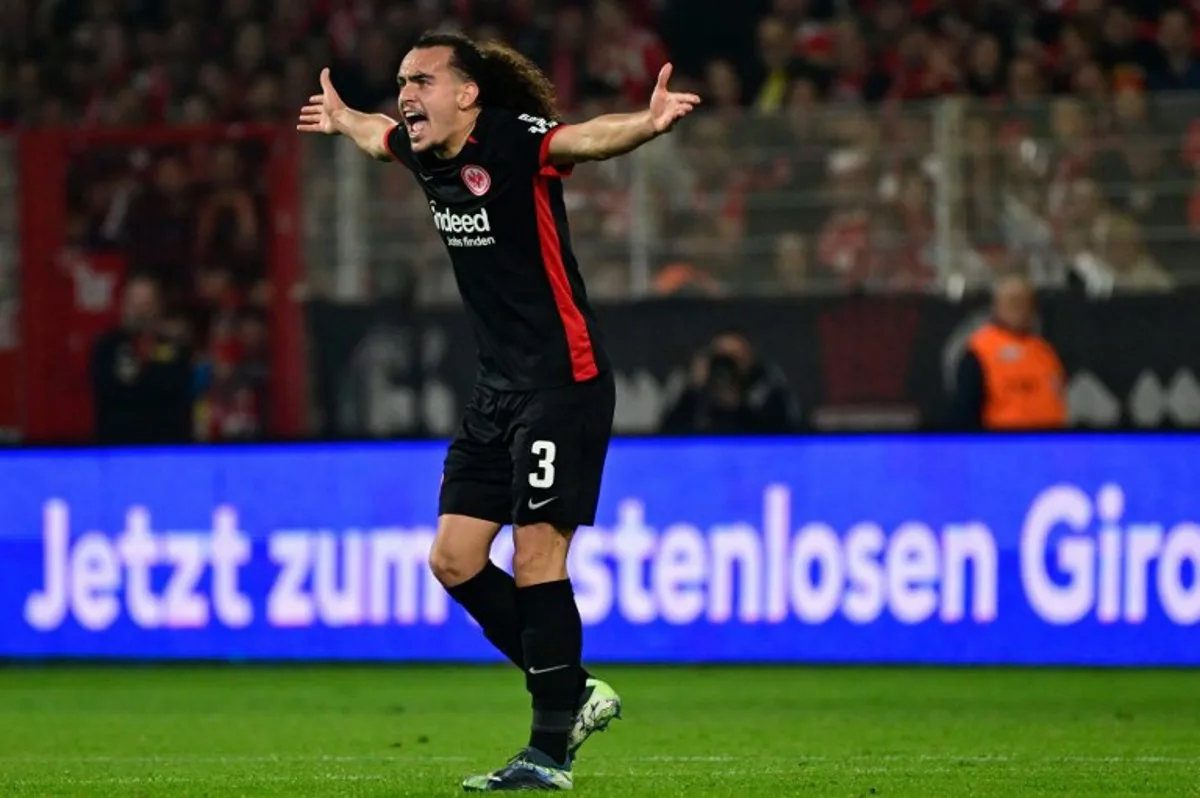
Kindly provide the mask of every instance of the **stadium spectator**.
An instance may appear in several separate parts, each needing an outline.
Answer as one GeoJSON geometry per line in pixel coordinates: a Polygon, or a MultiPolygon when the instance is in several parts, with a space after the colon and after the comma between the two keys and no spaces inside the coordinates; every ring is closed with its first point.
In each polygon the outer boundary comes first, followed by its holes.
{"type": "MultiPolygon", "coordinates": [[[[1053,64],[1055,74],[1054,85],[1059,92],[1068,93],[1073,90],[1073,83],[1083,69],[1095,63],[1098,48],[1090,29],[1077,22],[1072,22],[1063,26],[1053,64]]],[[[1104,80],[1103,71],[1097,71],[1102,81],[1104,80]]]]}
{"type": "Polygon", "coordinates": [[[709,345],[694,356],[691,366],[689,383],[664,414],[660,429],[664,434],[751,433],[785,433],[799,428],[799,410],[781,371],[772,365],[761,361],[748,339],[740,331],[730,330],[717,335],[709,345]]]}
{"type": "Polygon", "coordinates": [[[1088,61],[1079,66],[1070,76],[1066,91],[1096,104],[1101,107],[1110,99],[1110,87],[1102,69],[1096,61],[1088,61]]]}
{"type": "Polygon", "coordinates": [[[813,274],[811,248],[811,243],[806,237],[793,233],[785,233],[776,240],[775,256],[772,271],[757,289],[765,294],[780,292],[798,294],[811,290],[819,280],[818,276],[813,274]]]}
{"type": "Polygon", "coordinates": [[[1008,100],[1015,111],[1036,112],[1044,98],[1046,85],[1038,61],[1027,56],[1019,56],[1011,61],[1008,74],[1008,100]]]}
{"type": "Polygon", "coordinates": [[[1053,429],[1066,426],[1065,371],[1054,348],[1037,333],[1036,303],[1032,285],[1022,276],[1010,276],[998,280],[994,289],[991,319],[971,336],[957,368],[954,390],[952,424],[970,430],[1053,429]]]}
{"type": "Polygon", "coordinates": [[[1157,67],[1160,55],[1154,44],[1141,38],[1138,31],[1139,22],[1130,9],[1119,2],[1114,2],[1107,6],[1104,17],[1099,57],[1100,62],[1109,72],[1114,85],[1119,88],[1141,88],[1146,86],[1147,78],[1157,67]]]}
{"type": "Polygon", "coordinates": [[[967,75],[967,87],[971,94],[981,98],[994,99],[1002,96],[1004,92],[1004,72],[1003,55],[999,41],[992,35],[985,33],[977,36],[972,45],[967,75]]]}
{"type": "Polygon", "coordinates": [[[1161,51],[1160,62],[1150,73],[1147,86],[1154,91],[1171,90],[1182,90],[1195,91],[1200,90],[1200,65],[1194,55],[1195,35],[1192,20],[1187,10],[1183,8],[1171,8],[1164,11],[1159,19],[1158,44],[1161,51]]]}
{"type": "Polygon", "coordinates": [[[93,345],[91,363],[96,441],[104,444],[181,443],[191,439],[192,411],[190,354],[183,342],[174,337],[163,316],[158,285],[149,277],[137,276],[127,281],[122,294],[122,317],[120,326],[100,336],[93,345]]]}
{"type": "Polygon", "coordinates": [[[782,19],[773,16],[765,18],[758,23],[757,35],[758,41],[758,57],[751,105],[760,112],[776,112],[782,109],[787,98],[788,90],[793,79],[800,75],[804,68],[803,62],[797,57],[793,34],[782,19]]]}
{"type": "Polygon", "coordinates": [[[705,69],[705,98],[711,111],[735,119],[741,116],[743,88],[741,79],[733,65],[727,60],[720,59],[709,62],[705,69]]]}
{"type": "Polygon", "coordinates": [[[826,91],[830,98],[837,101],[855,102],[859,101],[874,102],[885,98],[890,86],[890,79],[882,66],[873,59],[866,40],[858,24],[853,21],[845,21],[837,26],[833,36],[832,46],[835,53],[833,60],[833,74],[818,73],[817,80],[827,84],[826,91]]]}
{"type": "Polygon", "coordinates": [[[1120,214],[1112,218],[1104,235],[1101,250],[1102,259],[1107,269],[1107,277],[1111,282],[1113,290],[1124,291],[1164,291],[1172,288],[1172,282],[1146,248],[1138,224],[1131,216],[1120,214]]]}

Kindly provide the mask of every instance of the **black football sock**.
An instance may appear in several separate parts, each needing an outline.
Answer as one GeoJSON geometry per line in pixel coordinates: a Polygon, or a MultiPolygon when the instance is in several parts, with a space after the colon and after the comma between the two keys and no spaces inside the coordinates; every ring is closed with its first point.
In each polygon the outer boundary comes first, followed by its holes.
{"type": "MultiPolygon", "coordinates": [[[[517,587],[512,576],[489,561],[481,572],[464,583],[448,589],[450,596],[466,610],[480,625],[485,637],[502,653],[520,669],[524,671],[524,659],[521,636],[522,626],[520,613],[517,602],[517,587]]],[[[591,675],[580,667],[577,694],[582,696],[586,687],[586,681],[591,675]]],[[[577,627],[576,634],[582,640],[582,624],[577,612],[574,616],[577,627]]]]}
{"type": "Polygon", "coordinates": [[[569,581],[564,582],[570,592],[570,602],[573,609],[570,615],[569,621],[571,625],[568,631],[568,638],[572,640],[573,650],[577,652],[576,656],[577,670],[577,698],[575,708],[580,709],[580,701],[585,695],[587,680],[591,678],[591,674],[581,664],[582,656],[583,627],[581,616],[574,598],[573,590],[569,581]]]}
{"type": "Polygon", "coordinates": [[[450,596],[466,610],[481,626],[484,636],[502,653],[519,668],[525,670],[521,636],[522,624],[517,602],[517,587],[512,576],[489,561],[483,570],[464,583],[448,589],[450,596]]]}
{"type": "Polygon", "coordinates": [[[566,763],[570,734],[579,698],[582,644],[581,623],[570,580],[562,580],[518,589],[518,603],[524,623],[522,638],[527,688],[532,696],[533,718],[530,745],[560,763],[566,763]]]}

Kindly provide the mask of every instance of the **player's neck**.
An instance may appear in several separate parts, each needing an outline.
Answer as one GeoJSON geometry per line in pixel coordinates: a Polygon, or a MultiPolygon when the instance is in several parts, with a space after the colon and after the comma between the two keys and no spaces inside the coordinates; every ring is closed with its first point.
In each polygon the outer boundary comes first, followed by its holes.
{"type": "Polygon", "coordinates": [[[446,141],[446,145],[435,152],[435,157],[444,160],[451,160],[459,155],[470,139],[476,125],[480,111],[478,108],[472,108],[465,116],[466,122],[459,130],[451,134],[446,141]]]}

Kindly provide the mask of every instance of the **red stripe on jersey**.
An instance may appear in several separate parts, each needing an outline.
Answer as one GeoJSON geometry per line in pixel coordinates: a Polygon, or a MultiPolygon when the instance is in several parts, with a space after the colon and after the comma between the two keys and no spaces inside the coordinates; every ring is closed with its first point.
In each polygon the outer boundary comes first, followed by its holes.
{"type": "Polygon", "coordinates": [[[558,125],[545,134],[542,139],[539,152],[539,175],[547,177],[565,177],[570,176],[574,169],[574,165],[568,165],[561,168],[550,161],[550,145],[553,138],[568,126],[558,125]]]}
{"type": "Polygon", "coordinates": [[[538,176],[534,178],[534,193],[537,216],[538,236],[544,265],[550,284],[557,309],[565,331],[573,375],[578,383],[595,377],[599,374],[587,324],[574,300],[562,256],[561,243],[549,196],[550,178],[538,176]]]}
{"type": "Polygon", "coordinates": [[[400,160],[392,149],[390,143],[390,137],[393,131],[394,131],[401,126],[397,124],[390,127],[384,132],[383,141],[383,148],[385,153],[390,156],[392,160],[400,160]]]}

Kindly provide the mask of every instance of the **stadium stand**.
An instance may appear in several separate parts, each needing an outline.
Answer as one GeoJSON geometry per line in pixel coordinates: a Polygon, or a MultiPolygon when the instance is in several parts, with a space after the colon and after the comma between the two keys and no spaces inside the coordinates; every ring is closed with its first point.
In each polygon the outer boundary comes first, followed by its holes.
{"type": "MultiPolygon", "coordinates": [[[[1200,76],[1193,8],[1159,2],[907,0],[626,0],[222,0],[11,0],[0,5],[0,125],[23,129],[290,124],[322,65],[332,64],[344,97],[356,107],[387,110],[394,105],[396,66],[408,43],[429,27],[460,27],[481,38],[503,38],[534,58],[553,78],[568,119],[644,103],[659,66],[669,58],[709,102],[706,115],[632,159],[580,168],[569,185],[577,248],[594,294],[602,298],[828,291],[954,291],[985,283],[999,271],[1023,270],[1045,285],[1079,286],[1092,293],[1169,289],[1198,275],[1188,255],[1200,223],[1200,124],[1196,112],[1200,76]]],[[[249,393],[261,392],[262,312],[266,302],[266,151],[250,137],[242,143],[166,144],[148,151],[100,147],[80,154],[70,170],[70,237],[83,247],[121,247],[136,270],[156,275],[207,364],[201,376],[206,436],[219,437],[223,414],[236,429],[256,429],[249,393]]],[[[333,142],[304,142],[304,239],[310,295],[346,298],[402,294],[430,304],[455,301],[446,259],[408,175],[346,158],[333,142]]]]}

